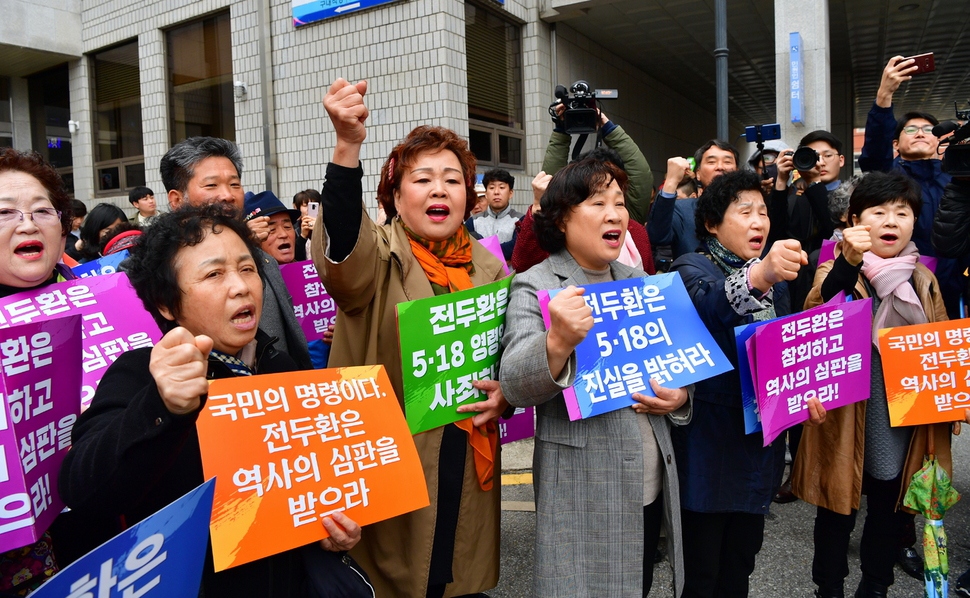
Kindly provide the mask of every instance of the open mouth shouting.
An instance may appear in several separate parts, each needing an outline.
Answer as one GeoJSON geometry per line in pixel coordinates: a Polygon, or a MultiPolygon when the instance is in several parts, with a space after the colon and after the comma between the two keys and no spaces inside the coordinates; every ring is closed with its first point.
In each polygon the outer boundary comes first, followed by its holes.
{"type": "Polygon", "coordinates": [[[882,242],[887,245],[893,245],[897,242],[899,238],[897,234],[889,232],[891,233],[884,233],[879,237],[882,242]]]}
{"type": "Polygon", "coordinates": [[[441,204],[434,204],[427,209],[426,213],[433,222],[445,222],[450,214],[450,209],[447,205],[441,204]]]}
{"type": "Polygon", "coordinates": [[[230,319],[230,323],[239,330],[251,330],[257,325],[255,306],[251,304],[247,304],[234,312],[230,319]]]}
{"type": "Polygon", "coordinates": [[[620,247],[621,241],[621,231],[617,229],[613,229],[606,232],[601,236],[611,248],[616,248],[620,247]]]}
{"type": "Polygon", "coordinates": [[[44,246],[42,242],[38,240],[26,240],[17,245],[14,251],[15,255],[29,260],[38,259],[43,255],[44,250],[44,246]]]}
{"type": "Polygon", "coordinates": [[[750,237],[748,241],[749,246],[752,250],[759,251],[763,248],[764,238],[762,235],[755,235],[750,237]]]}

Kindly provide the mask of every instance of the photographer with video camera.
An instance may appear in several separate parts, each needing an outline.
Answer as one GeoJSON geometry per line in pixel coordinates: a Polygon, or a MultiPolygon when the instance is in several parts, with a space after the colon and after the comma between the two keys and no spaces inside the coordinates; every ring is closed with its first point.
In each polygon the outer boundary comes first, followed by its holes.
{"type": "MultiPolygon", "coordinates": [[[[636,143],[621,127],[610,120],[596,103],[596,99],[616,99],[616,90],[591,90],[585,81],[578,81],[570,87],[574,95],[570,98],[563,85],[556,88],[557,101],[551,105],[549,111],[555,127],[548,143],[541,170],[552,176],[569,162],[569,150],[573,134],[584,135],[595,132],[607,147],[616,151],[623,162],[622,166],[629,178],[629,185],[625,196],[627,209],[632,219],[641,224],[646,224],[649,202],[653,184],[653,174],[645,157],[636,143]]],[[[585,138],[581,137],[577,145],[581,148],[585,138]]]]}
{"type": "MultiPolygon", "coordinates": [[[[863,172],[900,170],[917,182],[922,190],[922,209],[917,219],[913,239],[921,255],[938,257],[936,249],[931,241],[933,223],[946,187],[950,183],[951,175],[943,170],[938,154],[939,139],[933,131],[939,123],[933,115],[920,112],[907,112],[898,123],[893,112],[893,96],[902,83],[909,80],[921,70],[917,60],[894,55],[884,69],[874,104],[868,115],[865,132],[865,142],[858,162],[863,172]],[[899,155],[893,158],[894,149],[899,155]]],[[[959,317],[959,299],[966,283],[963,273],[970,264],[970,256],[963,256],[959,259],[940,257],[935,273],[940,285],[948,315],[952,318],[959,317]]]]}
{"type": "Polygon", "coordinates": [[[522,273],[550,256],[540,245],[534,229],[534,216],[541,210],[540,201],[553,175],[567,165],[572,134],[581,134],[573,153],[574,161],[588,157],[613,164],[626,173],[628,180],[625,196],[625,206],[630,216],[627,223],[627,231],[618,261],[626,265],[644,270],[649,274],[655,274],[651,245],[645,226],[635,219],[645,217],[647,207],[645,203],[651,189],[653,176],[648,163],[637,145],[619,125],[613,124],[594,101],[600,94],[616,97],[616,90],[589,92],[588,84],[581,80],[571,87],[576,96],[570,98],[562,85],[556,88],[557,101],[552,104],[549,111],[556,125],[545,154],[542,171],[537,174],[532,183],[534,202],[518,222],[510,264],[516,272],[522,273]],[[604,144],[577,157],[576,152],[582,149],[586,134],[597,131],[604,144]]]}

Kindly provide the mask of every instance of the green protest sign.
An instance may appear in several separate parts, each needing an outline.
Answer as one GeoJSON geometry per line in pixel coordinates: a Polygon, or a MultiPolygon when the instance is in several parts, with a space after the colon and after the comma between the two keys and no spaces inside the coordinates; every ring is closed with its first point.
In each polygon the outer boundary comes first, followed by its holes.
{"type": "Polygon", "coordinates": [[[511,280],[511,276],[500,281],[464,291],[398,304],[397,311],[402,361],[405,413],[411,433],[415,434],[470,417],[475,414],[458,414],[457,409],[461,404],[486,400],[486,395],[471,384],[476,380],[495,379],[511,280]]]}

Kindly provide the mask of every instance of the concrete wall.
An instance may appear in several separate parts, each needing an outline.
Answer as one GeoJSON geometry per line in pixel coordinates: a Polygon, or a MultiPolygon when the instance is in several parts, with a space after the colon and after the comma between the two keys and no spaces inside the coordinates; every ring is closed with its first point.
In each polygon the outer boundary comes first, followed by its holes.
{"type": "MultiPolygon", "coordinates": [[[[222,10],[230,10],[233,78],[246,84],[247,95],[235,101],[235,135],[244,157],[243,183],[247,190],[260,191],[266,187],[264,124],[271,125],[274,135],[276,194],[286,203],[300,189],[321,187],[335,138],[321,101],[330,83],[337,77],[368,80],[368,138],[363,148],[364,200],[374,213],[378,171],[391,148],[416,126],[429,123],[449,127],[466,136],[468,131],[464,9],[464,0],[408,0],[296,28],[292,24],[290,0],[164,0],[148,3],[125,0],[92,0],[84,2],[82,15],[83,51],[88,54],[130,39],[138,40],[146,179],[165,205],[157,164],[170,145],[165,29],[222,10]],[[263,123],[263,87],[260,62],[260,9],[269,6],[272,122],[263,123]]],[[[556,61],[551,55],[552,26],[539,20],[539,0],[508,0],[504,6],[486,4],[521,26],[526,168],[514,173],[518,192],[512,203],[520,210],[531,203],[530,181],[540,167],[552,126],[546,111],[555,85],[584,78],[594,86],[620,88],[620,100],[606,105],[607,113],[639,143],[660,181],[669,155],[690,155],[700,141],[714,135],[715,117],[562,23],[556,27],[556,61]]],[[[72,118],[83,123],[75,142],[75,183],[80,199],[94,196],[91,96],[93,92],[86,58],[72,64],[72,118]]],[[[120,196],[113,202],[128,209],[127,199],[120,196]]]]}
{"type": "Polygon", "coordinates": [[[81,23],[81,0],[0,0],[0,41],[5,45],[73,56],[80,55],[82,46],[81,23]]]}

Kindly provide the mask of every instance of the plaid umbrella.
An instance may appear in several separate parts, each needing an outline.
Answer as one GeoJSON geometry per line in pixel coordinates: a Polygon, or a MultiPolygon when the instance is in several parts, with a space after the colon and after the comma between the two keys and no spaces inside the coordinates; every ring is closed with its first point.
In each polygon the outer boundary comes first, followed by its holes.
{"type": "Polygon", "coordinates": [[[942,520],[946,511],[960,500],[960,495],[952,486],[951,481],[944,468],[939,465],[934,453],[932,434],[930,434],[929,450],[922,467],[912,478],[903,501],[904,506],[918,511],[926,518],[923,535],[925,598],[946,598],[948,594],[948,585],[947,576],[949,571],[947,553],[947,540],[942,520]]]}

